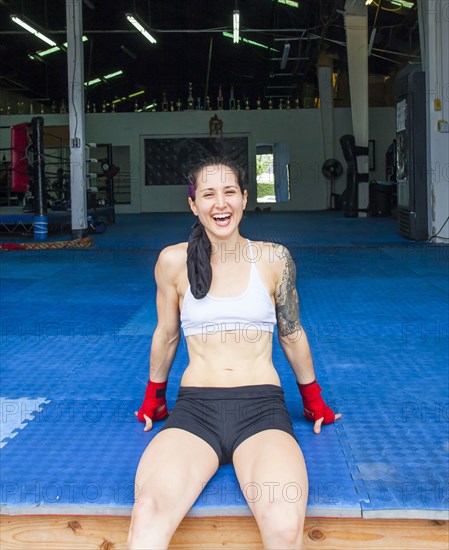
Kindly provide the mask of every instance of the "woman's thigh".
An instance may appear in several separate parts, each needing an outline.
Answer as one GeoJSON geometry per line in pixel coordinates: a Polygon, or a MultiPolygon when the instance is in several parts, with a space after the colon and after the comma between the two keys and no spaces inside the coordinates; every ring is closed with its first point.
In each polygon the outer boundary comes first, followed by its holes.
{"type": "Polygon", "coordinates": [[[264,517],[268,512],[275,522],[277,516],[288,517],[290,512],[295,516],[304,517],[308,498],[308,481],[306,467],[301,449],[295,439],[289,434],[283,431],[270,429],[258,433],[243,441],[236,449],[233,455],[233,463],[241,489],[256,519],[260,519],[262,513],[264,517]]]}
{"type": "Polygon", "coordinates": [[[142,455],[137,471],[135,481],[135,503],[139,504],[139,499],[150,503],[157,508],[158,512],[170,514],[177,521],[182,519],[218,468],[219,463],[217,455],[210,445],[196,435],[178,428],[171,428],[162,431],[155,436],[142,455]]]}

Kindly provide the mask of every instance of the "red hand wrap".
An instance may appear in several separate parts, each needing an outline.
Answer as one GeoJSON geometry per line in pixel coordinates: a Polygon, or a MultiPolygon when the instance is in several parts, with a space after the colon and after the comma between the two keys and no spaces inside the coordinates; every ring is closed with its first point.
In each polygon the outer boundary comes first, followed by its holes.
{"type": "Polygon", "coordinates": [[[140,422],[145,422],[144,414],[153,420],[160,420],[168,416],[168,412],[166,402],[166,397],[165,397],[167,385],[167,381],[158,383],[149,380],[147,386],[144,400],[141,407],[138,412],[138,418],[140,422]],[[163,408],[156,412],[156,409],[163,406],[163,408]]]}
{"type": "Polygon", "coordinates": [[[335,418],[335,414],[331,408],[327,406],[321,396],[321,389],[316,380],[314,382],[304,385],[298,384],[299,390],[303,399],[304,415],[310,420],[314,422],[324,417],[323,424],[329,424],[334,422],[335,418]]]}

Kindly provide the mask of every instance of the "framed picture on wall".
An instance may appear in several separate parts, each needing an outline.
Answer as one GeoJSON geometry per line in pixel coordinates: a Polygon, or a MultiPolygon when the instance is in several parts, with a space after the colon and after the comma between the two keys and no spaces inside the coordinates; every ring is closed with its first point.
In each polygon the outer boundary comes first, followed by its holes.
{"type": "Polygon", "coordinates": [[[148,138],[144,139],[145,161],[145,185],[186,185],[188,174],[193,165],[200,160],[211,156],[220,158],[224,157],[240,165],[244,170],[247,180],[248,164],[248,137],[225,137],[219,140],[203,137],[163,138],[148,138]]]}
{"type": "Polygon", "coordinates": [[[375,159],[375,140],[369,140],[368,148],[369,164],[369,171],[374,171],[375,169],[376,164],[375,159]]]}

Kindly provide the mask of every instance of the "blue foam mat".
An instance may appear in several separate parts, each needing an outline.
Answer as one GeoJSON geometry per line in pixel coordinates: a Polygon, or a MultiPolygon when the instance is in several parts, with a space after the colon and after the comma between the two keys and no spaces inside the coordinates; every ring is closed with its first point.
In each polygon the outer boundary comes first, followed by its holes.
{"type": "MultiPolygon", "coordinates": [[[[297,263],[302,318],[313,352],[317,374],[327,401],[345,416],[334,426],[326,426],[318,437],[301,414],[298,391],[291,371],[275,338],[273,358],[280,374],[294,428],[306,459],[310,483],[308,515],[442,518],[448,511],[449,444],[448,315],[449,247],[409,243],[396,234],[394,219],[345,220],[332,213],[249,214],[242,224],[243,233],[254,239],[274,240],[288,244],[297,263]]],[[[5,510],[54,511],[90,507],[96,511],[131,510],[134,473],[143,449],[161,426],[159,422],[148,435],[136,421],[132,412],[139,406],[148,374],[148,352],[155,323],[153,267],[161,247],[186,237],[192,216],[182,215],[118,216],[118,223],[96,239],[94,251],[11,252],[0,255],[2,306],[1,346],[2,426],[12,417],[12,432],[2,434],[2,504],[5,510]]],[[[250,513],[230,465],[222,466],[192,507],[191,515],[250,513]]],[[[187,359],[185,341],[181,341],[170,377],[168,404],[172,408],[187,359]]]]}

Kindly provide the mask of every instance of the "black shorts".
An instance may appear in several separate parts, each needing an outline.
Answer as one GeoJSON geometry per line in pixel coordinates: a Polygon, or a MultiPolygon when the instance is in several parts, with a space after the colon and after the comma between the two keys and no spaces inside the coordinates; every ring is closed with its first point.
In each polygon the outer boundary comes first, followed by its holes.
{"type": "Polygon", "coordinates": [[[259,385],[235,387],[180,387],[175,407],[171,412],[161,429],[180,428],[196,435],[208,443],[216,451],[220,464],[231,463],[233,453],[239,444],[251,436],[259,432],[270,429],[277,429],[288,433],[296,439],[288,411],[285,404],[283,388],[270,384],[259,385]]]}

